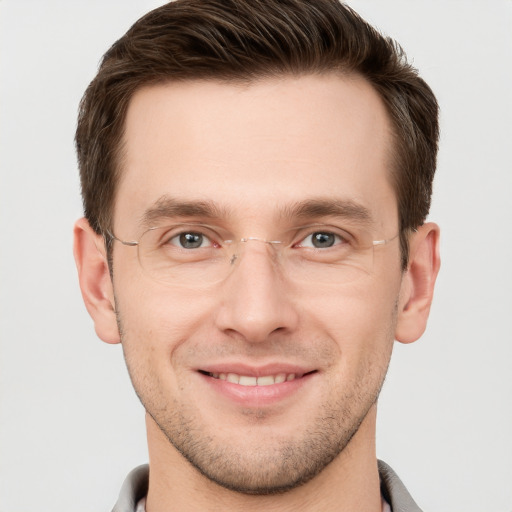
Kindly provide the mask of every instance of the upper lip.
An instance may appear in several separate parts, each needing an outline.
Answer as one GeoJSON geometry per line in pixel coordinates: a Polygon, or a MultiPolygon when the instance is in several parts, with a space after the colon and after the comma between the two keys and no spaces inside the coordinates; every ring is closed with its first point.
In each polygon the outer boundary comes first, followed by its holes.
{"type": "Polygon", "coordinates": [[[293,374],[300,376],[310,373],[316,370],[316,368],[308,366],[285,363],[273,363],[260,366],[241,363],[213,363],[198,367],[197,370],[206,373],[227,373],[232,373],[245,376],[258,377],[281,374],[293,374]]]}

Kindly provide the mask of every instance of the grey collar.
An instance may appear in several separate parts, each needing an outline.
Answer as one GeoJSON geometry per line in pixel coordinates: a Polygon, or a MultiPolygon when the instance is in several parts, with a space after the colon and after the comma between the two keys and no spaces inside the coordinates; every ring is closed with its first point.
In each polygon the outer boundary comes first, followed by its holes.
{"type": "Polygon", "coordinates": [[[392,512],[422,512],[407,490],[402,482],[394,471],[384,462],[379,460],[378,463],[379,474],[381,483],[381,493],[391,506],[392,512]]]}

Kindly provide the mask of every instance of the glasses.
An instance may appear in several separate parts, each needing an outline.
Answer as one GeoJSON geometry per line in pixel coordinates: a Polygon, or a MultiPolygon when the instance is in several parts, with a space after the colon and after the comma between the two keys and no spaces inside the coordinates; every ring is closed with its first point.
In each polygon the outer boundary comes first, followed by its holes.
{"type": "Polygon", "coordinates": [[[199,288],[224,281],[235,269],[248,251],[264,252],[280,274],[291,281],[323,285],[342,285],[372,274],[376,249],[397,239],[398,235],[386,240],[373,240],[371,234],[360,230],[348,230],[336,225],[315,224],[294,228],[286,231],[275,240],[253,237],[230,239],[217,227],[192,223],[148,228],[137,241],[124,241],[108,231],[108,236],[126,246],[137,247],[139,262],[144,272],[158,281],[171,286],[185,286],[189,288],[199,288]]]}

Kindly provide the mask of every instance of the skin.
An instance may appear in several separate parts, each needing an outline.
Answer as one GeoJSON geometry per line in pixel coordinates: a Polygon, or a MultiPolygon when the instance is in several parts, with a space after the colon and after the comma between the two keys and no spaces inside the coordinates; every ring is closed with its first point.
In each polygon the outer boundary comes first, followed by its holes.
{"type": "MultiPolygon", "coordinates": [[[[408,343],[417,339],[425,328],[439,264],[437,225],[427,223],[411,236],[411,256],[408,271],[401,272],[398,239],[375,249],[372,271],[343,286],[296,281],[281,270],[267,244],[253,242],[247,245],[225,280],[205,287],[169,287],[143,273],[137,258],[137,249],[114,242],[112,283],[101,241],[83,218],[75,225],[75,252],[84,299],[100,338],[109,343],[121,342],[132,381],[146,411],[151,474],[147,506],[148,512],[164,511],[169,504],[180,510],[303,510],[380,510],[381,504],[375,450],[376,401],[387,370],[394,339],[408,343]],[[244,396],[237,401],[198,371],[214,365],[257,372],[288,365],[312,372],[285,396],[273,401],[244,396]]],[[[399,232],[396,197],[389,178],[391,138],[387,113],[377,94],[361,77],[325,75],[265,80],[246,85],[211,82],[172,83],[141,89],[132,98],[126,122],[123,171],[115,202],[113,231],[122,240],[137,240],[144,230],[140,220],[163,196],[186,202],[214,201],[220,212],[214,220],[188,214],[186,220],[212,223],[237,238],[252,236],[270,240],[293,225],[304,224],[304,219],[284,217],[282,211],[306,200],[351,201],[367,209],[373,240],[391,239],[399,232]]],[[[335,223],[334,216],[308,215],[307,222],[335,223]]]]}

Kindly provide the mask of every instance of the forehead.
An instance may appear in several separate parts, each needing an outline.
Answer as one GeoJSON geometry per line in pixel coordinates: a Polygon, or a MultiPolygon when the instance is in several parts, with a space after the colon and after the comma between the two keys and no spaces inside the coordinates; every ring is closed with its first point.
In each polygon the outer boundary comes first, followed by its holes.
{"type": "Polygon", "coordinates": [[[311,198],[346,200],[359,203],[380,219],[396,217],[396,202],[391,184],[389,167],[392,140],[388,117],[381,100],[372,87],[361,77],[330,74],[262,80],[246,84],[237,84],[214,81],[175,82],[143,88],[131,100],[126,119],[121,177],[118,186],[114,211],[115,228],[133,229],[147,210],[165,195],[181,201],[212,201],[236,215],[256,216],[311,198]]]}

